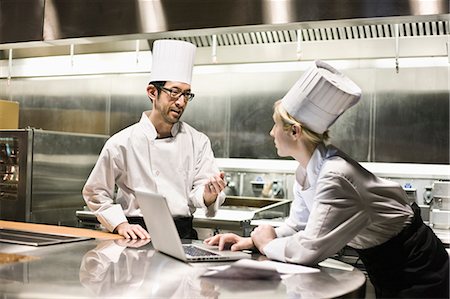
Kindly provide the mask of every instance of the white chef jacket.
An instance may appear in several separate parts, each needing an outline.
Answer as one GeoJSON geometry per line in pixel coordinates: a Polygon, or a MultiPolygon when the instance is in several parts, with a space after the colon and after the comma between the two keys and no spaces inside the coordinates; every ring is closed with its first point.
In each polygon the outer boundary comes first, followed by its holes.
{"type": "Polygon", "coordinates": [[[204,185],[210,177],[216,175],[219,171],[215,161],[209,138],[184,122],[177,122],[172,129],[172,137],[161,139],[156,139],[158,133],[148,117],[150,111],[145,111],[139,122],[115,134],[106,142],[94,167],[83,189],[83,196],[88,206],[94,213],[105,228],[112,232],[118,224],[126,221],[126,216],[142,216],[140,209],[134,195],[136,189],[152,192],[159,193],[166,197],[170,209],[173,216],[191,216],[198,207],[204,209],[206,216],[214,216],[218,208],[225,201],[225,193],[221,192],[214,203],[207,208],[203,201],[204,185]],[[114,201],[115,186],[117,186],[117,193],[114,201]]]}
{"type": "Polygon", "coordinates": [[[299,166],[296,180],[303,181],[306,188],[297,183],[294,190],[295,198],[292,204],[289,217],[282,226],[276,228],[277,238],[268,243],[263,249],[265,255],[272,259],[294,263],[309,265],[314,265],[334,254],[346,245],[358,249],[366,249],[381,244],[395,236],[406,226],[411,223],[414,214],[406,193],[399,184],[375,176],[345,154],[331,145],[327,146],[320,144],[314,151],[305,171],[299,166]]]}

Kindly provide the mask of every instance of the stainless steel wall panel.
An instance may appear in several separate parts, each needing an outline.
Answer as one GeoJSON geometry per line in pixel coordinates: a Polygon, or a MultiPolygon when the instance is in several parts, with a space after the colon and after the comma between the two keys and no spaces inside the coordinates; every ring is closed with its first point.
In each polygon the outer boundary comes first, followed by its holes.
{"type": "Polygon", "coordinates": [[[10,91],[9,98],[17,100],[20,105],[19,128],[32,127],[48,130],[84,133],[109,134],[110,103],[111,87],[111,76],[100,77],[96,76],[89,76],[87,77],[50,77],[36,80],[27,78],[21,79],[11,80],[11,85],[6,88],[10,91]]]}
{"type": "MultiPolygon", "coordinates": [[[[406,67],[400,59],[400,72],[396,73],[394,67],[383,66],[377,67],[361,59],[358,64],[346,64],[336,66],[358,83],[364,92],[360,102],[341,117],[330,129],[332,143],[336,145],[360,161],[379,162],[441,163],[449,163],[449,107],[448,66],[406,67]]],[[[274,64],[259,64],[257,68],[251,65],[211,66],[199,67],[194,73],[192,89],[196,96],[188,106],[182,119],[209,136],[217,157],[228,158],[259,158],[278,159],[272,139],[269,135],[272,125],[272,107],[275,100],[281,98],[304,71],[290,64],[287,68],[281,62],[276,69],[274,64]]],[[[148,74],[119,74],[76,77],[58,77],[35,79],[12,79],[9,87],[5,80],[0,80],[0,97],[19,101],[21,106],[20,127],[32,126],[60,131],[106,134],[110,135],[138,121],[143,111],[152,107],[145,90],[148,80],[148,74]]]]}
{"type": "Polygon", "coordinates": [[[106,92],[106,94],[110,93],[109,134],[111,135],[130,125],[139,121],[143,111],[150,110],[152,109],[152,104],[150,100],[147,96],[146,88],[149,80],[149,74],[121,74],[110,77],[111,89],[106,92]]]}
{"type": "Polygon", "coordinates": [[[417,163],[449,163],[449,128],[450,118],[449,111],[448,68],[419,68],[415,69],[402,69],[398,75],[390,70],[377,70],[377,83],[375,131],[375,151],[374,161],[381,162],[408,162],[413,161],[417,163]]]}
{"type": "Polygon", "coordinates": [[[195,75],[192,84],[192,90],[195,94],[195,98],[191,101],[181,119],[190,124],[198,130],[206,133],[210,138],[215,155],[225,157],[229,156],[230,143],[236,141],[230,137],[230,107],[231,91],[233,87],[230,83],[233,75],[224,73],[215,73],[213,74],[201,74],[195,75]]]}
{"type": "Polygon", "coordinates": [[[230,91],[232,95],[230,114],[230,157],[237,157],[248,158],[257,156],[261,158],[273,158],[277,157],[272,137],[270,137],[269,133],[273,125],[272,115],[273,113],[273,103],[277,100],[282,98],[284,94],[297,79],[297,75],[301,74],[301,72],[271,72],[268,68],[267,72],[263,72],[240,73],[234,74],[230,86],[230,91]]]}
{"type": "Polygon", "coordinates": [[[434,93],[410,94],[396,94],[394,100],[392,94],[378,94],[376,110],[377,109],[375,145],[375,154],[374,161],[381,162],[407,162],[443,164],[449,164],[449,98],[448,93],[440,92],[434,93]]]}

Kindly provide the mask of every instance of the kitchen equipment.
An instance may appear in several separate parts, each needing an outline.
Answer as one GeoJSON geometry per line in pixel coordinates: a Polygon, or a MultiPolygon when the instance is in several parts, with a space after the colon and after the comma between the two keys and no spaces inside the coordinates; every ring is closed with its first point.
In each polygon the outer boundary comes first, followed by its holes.
{"type": "Polygon", "coordinates": [[[263,178],[258,176],[258,177],[254,178],[256,179],[250,182],[251,183],[252,189],[254,196],[258,197],[261,196],[263,190],[265,185],[265,182],[263,178]]]}
{"type": "Polygon", "coordinates": [[[4,242],[9,243],[23,245],[37,246],[52,245],[80,241],[92,239],[93,238],[73,236],[60,234],[54,234],[19,230],[9,229],[0,228],[0,242],[4,242]]]}
{"type": "Polygon", "coordinates": [[[434,181],[432,188],[432,196],[433,196],[430,208],[430,224],[433,228],[442,229],[450,229],[450,181],[434,181]]]}
{"type": "Polygon", "coordinates": [[[282,180],[274,180],[272,184],[272,192],[271,196],[275,198],[284,198],[284,193],[283,184],[282,180]]]}
{"type": "Polygon", "coordinates": [[[194,214],[193,225],[199,234],[199,238],[203,239],[213,234],[219,233],[232,232],[242,236],[249,236],[254,227],[259,224],[253,225],[254,220],[268,219],[282,223],[285,217],[289,215],[291,200],[286,199],[262,198],[235,196],[227,196],[224,203],[219,209],[217,213],[214,217],[206,217],[203,210],[198,209],[194,214]]]}
{"type": "Polygon", "coordinates": [[[16,130],[0,130],[0,219],[7,220],[75,226],[77,222],[75,211],[83,208],[84,204],[81,194],[82,188],[108,136],[102,135],[81,134],[50,131],[29,128],[16,130]]]}

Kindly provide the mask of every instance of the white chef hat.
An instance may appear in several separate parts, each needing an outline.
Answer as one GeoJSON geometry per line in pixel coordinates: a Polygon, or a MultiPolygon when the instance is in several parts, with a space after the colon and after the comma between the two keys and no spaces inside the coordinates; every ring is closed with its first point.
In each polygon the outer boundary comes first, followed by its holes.
{"type": "Polygon", "coordinates": [[[152,62],[152,68],[150,82],[155,81],[173,81],[191,84],[192,74],[195,56],[196,46],[191,43],[177,40],[158,40],[153,43],[152,62]]]}
{"type": "Polygon", "coordinates": [[[361,96],[361,89],[352,81],[347,77],[323,61],[317,60],[311,68],[304,73],[301,77],[291,88],[282,100],[282,105],[287,112],[297,120],[316,133],[323,134],[336,120],[342,113],[352,106],[357,103],[361,96]]]}

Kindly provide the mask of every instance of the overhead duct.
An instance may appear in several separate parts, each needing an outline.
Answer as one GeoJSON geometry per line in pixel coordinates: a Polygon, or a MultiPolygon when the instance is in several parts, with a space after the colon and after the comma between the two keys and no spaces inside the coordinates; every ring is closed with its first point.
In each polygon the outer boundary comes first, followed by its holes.
{"type": "Polygon", "coordinates": [[[280,27],[302,23],[311,23],[325,21],[355,20],[381,18],[432,16],[449,14],[449,5],[447,0],[376,0],[285,0],[281,1],[265,0],[230,0],[220,1],[198,0],[45,0],[43,40],[51,42],[80,38],[96,38],[129,35],[148,35],[150,40],[152,34],[161,35],[169,32],[173,33],[181,31],[210,29],[217,30],[224,29],[242,32],[239,27],[252,27],[256,31],[264,31],[264,26],[280,27]]]}
{"type": "MultiPolygon", "coordinates": [[[[381,38],[394,38],[394,28],[395,24],[378,24],[374,25],[362,25],[335,27],[307,28],[295,30],[279,30],[263,31],[216,34],[218,46],[234,46],[243,45],[266,44],[289,43],[298,41],[298,35],[301,35],[301,41],[321,41],[344,40],[376,39],[381,38]],[[299,30],[302,33],[298,34],[299,30]]],[[[405,37],[443,36],[450,34],[449,21],[434,21],[430,22],[404,23],[399,25],[399,37],[405,37]]],[[[212,47],[212,36],[202,35],[199,36],[190,36],[175,38],[193,43],[198,47],[212,47]]]]}
{"type": "MultiPolygon", "coordinates": [[[[45,45],[61,45],[110,42],[122,40],[149,40],[164,37],[180,37],[219,34],[226,40],[226,34],[276,31],[275,39],[284,39],[289,30],[303,29],[304,37],[310,40],[347,38],[355,35],[381,37],[392,34],[389,23],[417,24],[419,31],[422,25],[431,32],[444,30],[442,22],[448,21],[449,5],[448,0],[377,0],[286,0],[282,1],[264,0],[231,0],[221,1],[199,0],[31,0],[0,0],[0,48],[23,48],[29,46],[36,46],[35,42],[41,42],[45,45]],[[322,21],[335,21],[334,25],[323,28],[322,21]]],[[[410,29],[414,31],[415,24],[410,29]]],[[[287,40],[293,39],[287,35],[287,40]]],[[[264,40],[264,34],[260,37],[264,40]]]]}
{"type": "Polygon", "coordinates": [[[221,1],[199,0],[69,0],[0,0],[0,51],[0,59],[8,59],[11,52],[14,59],[33,57],[97,53],[129,52],[150,50],[154,39],[165,38],[184,40],[196,44],[200,49],[197,64],[222,63],[232,63],[297,60],[300,56],[300,45],[303,59],[314,59],[318,57],[325,59],[380,58],[393,57],[391,40],[396,39],[394,32],[397,25],[399,32],[398,37],[406,41],[401,44],[401,57],[444,56],[449,32],[449,4],[447,0],[378,0],[286,0],[282,1],[264,0],[227,0],[221,1]],[[25,19],[16,17],[19,11],[28,11],[25,19]],[[215,42],[212,59],[210,54],[214,39],[215,42]],[[417,50],[417,43],[423,45],[417,50]],[[363,44],[354,42],[365,40],[363,44]],[[334,50],[324,52],[325,48],[334,50]]]}
{"type": "Polygon", "coordinates": [[[23,0],[19,1],[11,0],[0,0],[0,44],[27,43],[38,42],[43,40],[44,12],[44,0],[23,0]]]}

